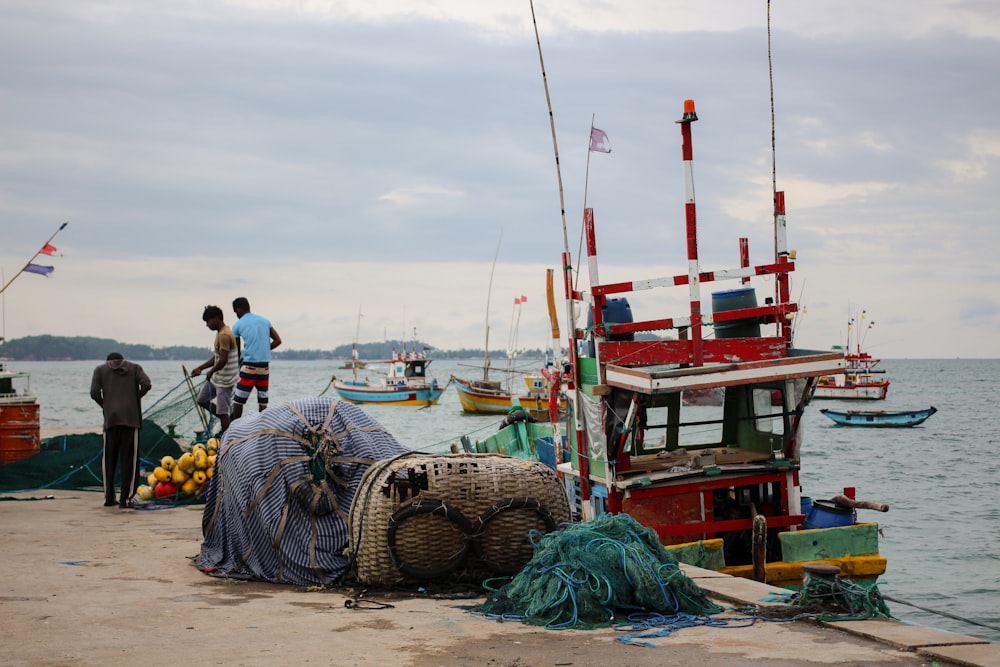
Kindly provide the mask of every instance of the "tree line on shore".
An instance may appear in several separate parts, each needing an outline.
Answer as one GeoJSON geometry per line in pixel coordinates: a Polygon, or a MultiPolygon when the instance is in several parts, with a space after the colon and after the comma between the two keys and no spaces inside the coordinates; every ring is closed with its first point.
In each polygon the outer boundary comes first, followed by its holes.
{"type": "MultiPolygon", "coordinates": [[[[206,346],[174,346],[156,347],[140,344],[127,344],[107,338],[79,336],[71,337],[40,335],[0,342],[0,357],[15,361],[53,361],[104,360],[110,351],[121,352],[126,359],[138,361],[163,360],[201,360],[211,353],[206,346]]],[[[467,359],[484,357],[484,349],[440,350],[420,341],[387,340],[379,343],[358,343],[357,348],[359,359],[372,361],[390,359],[393,353],[412,350],[427,350],[433,359],[467,359]]],[[[349,359],[352,355],[352,345],[347,343],[328,350],[275,350],[274,359],[303,360],[349,359]]],[[[518,351],[518,357],[543,357],[543,351],[539,349],[518,351]]],[[[490,351],[491,357],[498,359],[506,357],[505,351],[490,351]]]]}

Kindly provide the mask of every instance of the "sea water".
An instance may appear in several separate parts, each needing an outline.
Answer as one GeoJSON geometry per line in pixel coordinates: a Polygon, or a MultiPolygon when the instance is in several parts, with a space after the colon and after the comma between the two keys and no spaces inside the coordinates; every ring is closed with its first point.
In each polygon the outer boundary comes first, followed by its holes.
{"type": "MultiPolygon", "coordinates": [[[[801,457],[803,495],[816,499],[828,498],[854,486],[857,498],[889,504],[888,513],[858,510],[859,519],[880,524],[880,550],[889,565],[878,586],[883,594],[915,605],[1000,628],[1000,435],[1000,360],[887,360],[882,363],[891,382],[887,400],[875,402],[816,400],[806,409],[801,457]],[[920,427],[891,429],[836,426],[819,412],[820,408],[897,410],[925,408],[933,405],[939,411],[920,427]]],[[[423,451],[444,453],[465,434],[478,439],[498,429],[500,417],[463,414],[454,388],[447,389],[436,407],[365,406],[366,410],[404,445],[423,451]]],[[[31,387],[40,399],[42,427],[97,427],[101,420],[100,408],[89,399],[89,382],[96,362],[11,362],[12,368],[31,372],[31,387]]],[[[271,403],[332,393],[331,376],[348,377],[352,371],[338,368],[339,361],[277,361],[271,367],[271,403]]],[[[890,601],[892,614],[903,621],[1000,642],[1000,631],[976,625],[890,601]]],[[[148,406],[184,382],[181,361],[143,362],[155,386],[143,405],[148,406]]],[[[451,375],[473,379],[482,376],[476,361],[435,360],[427,372],[445,386],[451,375]]],[[[205,360],[185,362],[190,369],[205,360]]],[[[254,396],[246,410],[256,409],[254,396]]],[[[358,373],[376,374],[376,367],[358,373]]],[[[529,361],[525,370],[538,370],[529,361]]]]}

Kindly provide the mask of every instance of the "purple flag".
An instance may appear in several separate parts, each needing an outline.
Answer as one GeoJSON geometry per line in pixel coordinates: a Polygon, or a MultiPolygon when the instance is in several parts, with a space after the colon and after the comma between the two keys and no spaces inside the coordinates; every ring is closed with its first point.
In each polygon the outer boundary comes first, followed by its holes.
{"type": "Polygon", "coordinates": [[[40,265],[38,264],[30,263],[25,266],[24,270],[25,272],[34,273],[48,277],[54,270],[53,266],[40,265]]]}
{"type": "Polygon", "coordinates": [[[590,151],[595,152],[610,153],[611,149],[607,134],[602,130],[595,127],[591,127],[590,151]]]}

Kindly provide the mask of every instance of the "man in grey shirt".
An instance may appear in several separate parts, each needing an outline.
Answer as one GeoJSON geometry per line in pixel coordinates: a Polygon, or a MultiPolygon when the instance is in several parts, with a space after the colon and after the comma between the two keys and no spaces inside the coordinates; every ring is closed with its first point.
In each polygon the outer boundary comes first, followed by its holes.
{"type": "Polygon", "coordinates": [[[119,352],[113,352],[108,355],[106,362],[94,369],[90,392],[90,397],[102,407],[104,415],[104,446],[102,458],[102,468],[105,497],[104,507],[116,505],[115,486],[115,474],[120,459],[121,491],[118,501],[119,507],[123,509],[132,507],[132,498],[135,492],[138,467],[139,430],[142,423],[141,399],[151,390],[151,380],[140,365],[127,361],[119,352]]]}

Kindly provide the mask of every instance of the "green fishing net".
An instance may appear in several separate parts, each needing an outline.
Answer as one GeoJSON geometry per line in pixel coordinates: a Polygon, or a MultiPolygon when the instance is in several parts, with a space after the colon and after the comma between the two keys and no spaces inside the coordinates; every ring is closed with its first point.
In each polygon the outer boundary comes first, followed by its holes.
{"type": "MultiPolygon", "coordinates": [[[[53,436],[42,440],[39,453],[19,461],[0,466],[0,492],[31,491],[45,489],[74,489],[102,486],[102,470],[103,434],[99,432],[53,436]]],[[[142,428],[139,433],[140,471],[151,471],[165,454],[176,457],[182,452],[175,436],[181,433],[192,433],[205,429],[204,415],[200,416],[192,395],[198,387],[189,388],[185,381],[179,384],[144,411],[142,428]]]]}
{"type": "Polygon", "coordinates": [[[487,616],[553,628],[586,628],[604,627],[624,620],[631,614],[642,612],[705,615],[721,611],[694,582],[682,572],[677,562],[661,545],[654,531],[641,525],[626,514],[613,515],[607,514],[589,522],[570,525],[542,536],[532,535],[535,552],[530,562],[516,575],[498,588],[492,586],[503,580],[490,580],[484,584],[489,591],[487,600],[474,611],[487,616]]]}
{"type": "Polygon", "coordinates": [[[865,620],[878,617],[893,618],[876,584],[863,586],[835,575],[827,575],[805,572],[802,588],[789,600],[793,606],[813,611],[818,619],[825,621],[865,620]]]}

